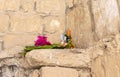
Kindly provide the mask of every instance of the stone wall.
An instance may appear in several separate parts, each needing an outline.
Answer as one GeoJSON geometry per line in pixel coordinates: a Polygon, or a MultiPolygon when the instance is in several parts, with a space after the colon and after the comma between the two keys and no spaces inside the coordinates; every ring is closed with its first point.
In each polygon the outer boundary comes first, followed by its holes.
{"type": "Polygon", "coordinates": [[[105,38],[105,37],[110,35],[114,35],[118,33],[119,33],[120,27],[120,20],[119,5],[120,1],[118,0],[79,0],[79,2],[75,3],[77,2],[74,2],[78,0],[74,0],[73,5],[74,3],[73,7],[69,8],[68,11],[68,26],[71,30],[72,29],[73,42],[75,43],[76,47],[81,48],[86,48],[90,46],[93,46],[95,42],[96,42],[101,39],[105,38]]]}
{"type": "Polygon", "coordinates": [[[53,43],[60,42],[60,33],[61,35],[64,31],[65,23],[65,14],[66,4],[65,0],[30,0],[1,0],[0,3],[0,41],[1,39],[4,43],[4,49],[10,50],[13,49],[18,49],[18,48],[22,50],[22,46],[23,47],[27,45],[34,45],[34,42],[38,35],[45,35],[49,37],[48,40],[49,40],[53,43]]]}
{"type": "Polygon", "coordinates": [[[0,0],[0,73],[0,77],[120,77],[119,55],[120,47],[120,34],[119,36],[120,28],[120,0],[0,0]],[[66,28],[70,28],[72,30],[72,34],[74,45],[75,43],[76,48],[88,48],[86,49],[81,49],[59,50],[37,50],[29,52],[25,57],[24,57],[19,54],[18,53],[22,51],[24,47],[25,46],[30,45],[34,45],[34,42],[38,35],[46,35],[51,42],[54,43],[60,42],[60,34],[62,34],[66,28]]]}
{"type": "Polygon", "coordinates": [[[107,41],[103,43],[107,46],[106,47],[104,51],[105,53],[101,56],[98,57],[92,61],[92,67],[91,65],[92,71],[92,73],[93,77],[120,77],[120,63],[119,65],[120,61],[120,36],[118,35],[115,37],[113,37],[108,40],[104,40],[107,41]]]}
{"type": "Polygon", "coordinates": [[[86,53],[85,50],[73,49],[75,50],[61,50],[57,49],[51,50],[47,49],[49,50],[36,50],[32,51],[29,53],[24,57],[23,57],[19,54],[16,52],[11,51],[11,52],[8,51],[4,52],[0,52],[1,56],[0,54],[0,77],[91,77],[91,73],[90,62],[91,61],[90,56],[91,52],[90,54],[88,51],[86,53]]]}
{"type": "Polygon", "coordinates": [[[0,38],[4,43],[4,49],[9,49],[7,50],[14,49],[18,49],[18,48],[22,50],[22,46],[23,47],[27,45],[34,45],[34,42],[38,35],[44,35],[48,36],[48,40],[49,40],[53,43],[61,42],[60,41],[60,35],[64,32],[66,28],[70,28],[72,31],[73,42],[77,48],[86,48],[94,45],[95,42],[99,40],[106,37],[106,36],[113,35],[117,33],[119,33],[119,20],[120,22],[119,13],[119,0],[110,0],[112,1],[106,0],[101,0],[97,1],[93,0],[1,0],[0,3],[0,38]]]}
{"type": "Polygon", "coordinates": [[[120,75],[120,64],[119,66],[120,60],[120,34],[117,34],[119,35],[109,37],[99,41],[95,46],[87,48],[87,49],[47,49],[46,50],[42,49],[38,50],[34,50],[30,52],[29,51],[24,58],[22,55],[15,51],[4,51],[0,52],[1,56],[0,54],[0,77],[119,77],[120,75]]]}

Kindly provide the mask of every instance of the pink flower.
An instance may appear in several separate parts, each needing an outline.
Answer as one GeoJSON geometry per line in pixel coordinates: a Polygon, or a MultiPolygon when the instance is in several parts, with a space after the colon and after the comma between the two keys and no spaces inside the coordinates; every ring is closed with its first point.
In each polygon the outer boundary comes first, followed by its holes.
{"type": "Polygon", "coordinates": [[[48,40],[47,42],[47,37],[43,36],[38,36],[38,38],[35,42],[35,46],[42,46],[47,45],[51,45],[51,44],[48,40]]]}

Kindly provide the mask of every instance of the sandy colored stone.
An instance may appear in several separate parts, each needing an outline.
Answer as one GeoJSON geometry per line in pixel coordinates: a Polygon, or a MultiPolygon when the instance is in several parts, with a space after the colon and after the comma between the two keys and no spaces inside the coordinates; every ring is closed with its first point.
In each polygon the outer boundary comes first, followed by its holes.
{"type": "Polygon", "coordinates": [[[74,4],[74,0],[66,0],[66,3],[67,7],[71,8],[71,6],[72,8],[74,4]]]}
{"type": "Polygon", "coordinates": [[[72,67],[89,67],[89,65],[88,65],[91,60],[90,57],[91,56],[87,53],[89,52],[78,53],[80,52],[76,53],[76,51],[74,54],[74,50],[68,50],[70,49],[66,50],[52,49],[48,50],[50,49],[43,50],[41,49],[39,50],[34,50],[28,53],[27,52],[26,59],[27,61],[31,67],[39,67],[44,65],[45,67],[46,65],[53,66],[57,66],[72,67]]]}
{"type": "Polygon", "coordinates": [[[42,14],[65,14],[65,0],[37,0],[36,3],[37,1],[36,6],[36,11],[41,13],[42,14]]]}
{"type": "Polygon", "coordinates": [[[34,70],[29,76],[30,77],[39,77],[39,71],[38,70],[34,70]]]}
{"type": "Polygon", "coordinates": [[[10,58],[15,56],[10,54],[10,53],[2,51],[0,51],[1,56],[0,54],[0,60],[6,58],[10,58]]]}
{"type": "Polygon", "coordinates": [[[105,46],[104,49],[104,54],[102,55],[100,55],[95,58],[93,58],[92,65],[91,70],[92,68],[92,76],[95,77],[119,77],[120,75],[119,71],[120,72],[119,68],[120,70],[120,64],[119,66],[120,60],[120,50],[119,52],[120,46],[120,36],[118,33],[116,36],[109,38],[111,37],[107,38],[106,38],[100,41],[99,44],[100,42],[102,47],[102,45],[105,46]]]}
{"type": "Polygon", "coordinates": [[[9,16],[4,14],[1,14],[0,12],[0,32],[4,32],[8,31],[9,23],[9,16]]]}
{"type": "Polygon", "coordinates": [[[19,13],[21,12],[13,14],[11,16],[11,31],[14,32],[28,32],[37,33],[41,33],[42,29],[42,20],[40,15],[33,14],[29,13],[19,13]]]}
{"type": "Polygon", "coordinates": [[[74,5],[78,5],[82,3],[81,2],[85,1],[83,0],[73,0],[74,5]]]}
{"type": "Polygon", "coordinates": [[[41,77],[50,77],[48,76],[55,77],[78,77],[78,72],[74,69],[68,68],[54,67],[42,67],[41,70],[41,77]]]}
{"type": "Polygon", "coordinates": [[[61,16],[51,16],[45,17],[43,21],[45,22],[43,22],[44,24],[45,29],[44,33],[48,38],[48,40],[52,43],[59,43],[61,41],[60,37],[63,32],[64,32],[65,26],[65,16],[63,15],[61,16]]]}
{"type": "Polygon", "coordinates": [[[7,10],[14,11],[19,10],[20,4],[20,0],[0,0],[0,10],[4,10],[3,11],[7,10]]]}
{"type": "Polygon", "coordinates": [[[70,28],[72,33],[73,41],[73,42],[75,45],[75,47],[80,48],[86,48],[92,46],[94,43],[93,35],[91,22],[91,18],[90,13],[87,2],[89,1],[87,0],[81,0],[81,2],[80,0],[81,4],[73,8],[73,10],[69,11],[68,14],[68,19],[67,24],[68,22],[68,28],[70,28]]]}
{"type": "Polygon", "coordinates": [[[5,49],[9,49],[13,48],[17,46],[22,46],[24,49],[24,46],[30,45],[34,45],[34,41],[36,40],[37,36],[36,35],[24,34],[7,34],[9,35],[5,35],[4,38],[4,45],[5,49]]]}
{"type": "Polygon", "coordinates": [[[115,42],[117,45],[117,49],[119,53],[120,49],[120,34],[118,34],[117,36],[116,34],[115,40],[116,38],[115,42]]]}
{"type": "Polygon", "coordinates": [[[120,73],[118,72],[120,72],[119,68],[120,70],[120,64],[119,66],[120,62],[120,53],[114,53],[116,54],[112,53],[114,54],[108,54],[98,58],[97,59],[93,61],[92,66],[93,77],[120,77],[120,73]]]}
{"type": "Polygon", "coordinates": [[[35,7],[35,0],[21,0],[22,11],[23,10],[25,12],[33,11],[35,7]]]}
{"type": "Polygon", "coordinates": [[[89,70],[81,69],[79,72],[79,77],[91,77],[91,74],[89,70]]]}
{"type": "Polygon", "coordinates": [[[96,26],[95,27],[96,29],[95,30],[97,34],[97,37],[99,37],[99,39],[104,38],[107,36],[111,35],[116,34],[119,32],[119,26],[120,22],[119,24],[120,20],[119,15],[119,11],[118,7],[117,2],[116,0],[110,0],[112,1],[106,0],[95,0],[97,1],[93,0],[92,1],[92,8],[94,16],[95,24],[96,26]]]}
{"type": "Polygon", "coordinates": [[[15,75],[13,76],[18,77],[24,77],[24,73],[23,72],[25,71],[16,71],[15,75]]]}

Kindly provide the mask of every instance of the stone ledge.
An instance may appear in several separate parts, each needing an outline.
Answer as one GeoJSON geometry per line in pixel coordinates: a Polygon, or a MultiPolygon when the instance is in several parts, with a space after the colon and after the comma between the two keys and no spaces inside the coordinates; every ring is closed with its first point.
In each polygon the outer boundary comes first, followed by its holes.
{"type": "Polygon", "coordinates": [[[50,49],[52,50],[44,49],[46,50],[40,49],[42,50],[34,50],[28,53],[27,52],[26,59],[27,61],[30,66],[33,67],[49,66],[56,66],[67,67],[71,67],[78,68],[76,67],[83,68],[83,67],[86,68],[90,67],[89,63],[91,62],[90,54],[89,52],[84,50],[82,51],[79,49],[72,49],[74,50],[66,49],[60,49],[62,50],[58,49],[50,49]]]}

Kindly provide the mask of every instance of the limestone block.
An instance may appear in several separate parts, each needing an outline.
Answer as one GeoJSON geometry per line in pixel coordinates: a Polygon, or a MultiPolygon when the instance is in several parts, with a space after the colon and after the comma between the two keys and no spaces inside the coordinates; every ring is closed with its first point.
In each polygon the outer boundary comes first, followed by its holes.
{"type": "Polygon", "coordinates": [[[72,67],[89,67],[89,62],[91,61],[90,56],[88,51],[84,52],[73,52],[76,51],[80,51],[76,49],[77,50],[68,50],[70,49],[66,50],[68,49],[63,50],[65,49],[61,50],[53,49],[49,49],[43,50],[45,49],[41,49],[39,50],[34,50],[26,54],[26,59],[27,61],[31,67],[35,67],[46,66],[46,65],[51,66],[57,66],[72,67]]]}
{"type": "Polygon", "coordinates": [[[74,69],[68,68],[54,67],[42,67],[41,70],[41,77],[78,77],[78,72],[74,69]]]}
{"type": "Polygon", "coordinates": [[[71,8],[71,6],[72,8],[74,4],[74,0],[66,0],[67,7],[71,8]]]}
{"type": "Polygon", "coordinates": [[[21,0],[21,5],[24,12],[33,11],[35,7],[34,3],[35,5],[35,0],[21,0]]]}
{"type": "Polygon", "coordinates": [[[0,56],[0,60],[6,58],[14,57],[14,55],[12,55],[8,52],[1,51],[0,54],[3,54],[1,55],[0,56]]]}
{"type": "Polygon", "coordinates": [[[65,14],[65,0],[37,0],[36,7],[36,11],[41,13],[44,14],[65,14]]]}
{"type": "Polygon", "coordinates": [[[86,48],[92,46],[94,43],[93,35],[94,35],[92,31],[92,27],[93,28],[91,24],[92,24],[91,21],[90,10],[89,12],[88,3],[87,5],[88,0],[80,0],[81,2],[81,4],[73,8],[74,9],[69,12],[68,13],[68,19],[67,24],[68,22],[68,27],[71,29],[73,40],[74,43],[77,48],[86,48]]]}
{"type": "Polygon", "coordinates": [[[46,36],[47,36],[49,41],[52,43],[59,43],[61,39],[60,40],[60,35],[64,32],[66,24],[65,26],[65,16],[64,15],[60,16],[62,15],[58,16],[51,16],[45,17],[43,21],[44,23],[45,28],[45,32],[44,32],[46,36]]]}
{"type": "MultiPolygon", "coordinates": [[[[21,46],[34,45],[34,41],[35,41],[37,36],[36,35],[24,34],[10,34],[6,35],[2,38],[4,38],[4,45],[5,49],[9,49],[14,48],[17,46],[21,46]]],[[[18,50],[19,50],[19,49],[18,48],[18,50]]]]}
{"type": "Polygon", "coordinates": [[[39,77],[39,71],[38,70],[34,70],[29,76],[30,77],[39,77]]]}
{"type": "Polygon", "coordinates": [[[107,54],[103,56],[99,57],[92,62],[92,71],[93,77],[120,77],[120,72],[119,74],[120,70],[119,71],[120,67],[120,53],[114,53],[110,54],[107,54]]]}
{"type": "Polygon", "coordinates": [[[79,72],[79,77],[91,77],[91,74],[89,70],[87,70],[81,69],[79,72]]]}
{"type": "Polygon", "coordinates": [[[14,13],[16,14],[12,14],[11,17],[11,31],[14,32],[28,32],[37,33],[41,33],[42,29],[42,25],[41,27],[42,23],[41,16],[34,14],[24,13],[26,14],[22,13],[14,13]]]}
{"type": "MultiPolygon", "coordinates": [[[[17,59],[13,58],[11,59],[3,59],[0,64],[2,66],[6,65],[7,66],[19,66],[18,63],[19,63],[17,59]]],[[[7,58],[9,58],[8,56],[7,58]]]]}
{"type": "Polygon", "coordinates": [[[0,32],[6,32],[8,30],[9,24],[9,16],[4,14],[1,14],[0,12],[0,32]]]}
{"type": "Polygon", "coordinates": [[[15,73],[14,77],[25,77],[25,71],[24,70],[19,68],[15,73]]]}
{"type": "Polygon", "coordinates": [[[6,10],[15,11],[19,10],[20,4],[20,0],[0,0],[0,10],[6,10]]]}
{"type": "Polygon", "coordinates": [[[109,35],[115,34],[119,32],[119,23],[120,25],[119,21],[120,23],[119,12],[117,2],[116,0],[110,0],[112,1],[106,0],[92,0],[92,6],[94,17],[95,22],[96,26],[95,25],[96,30],[95,30],[97,34],[97,37],[98,35],[99,39],[104,38],[109,35]]]}
{"type": "Polygon", "coordinates": [[[74,5],[78,5],[82,3],[81,2],[85,1],[83,0],[73,0],[74,5]]]}
{"type": "Polygon", "coordinates": [[[110,38],[102,39],[104,40],[100,42],[104,43],[102,44],[106,46],[106,49],[104,46],[104,54],[100,56],[100,55],[97,57],[93,59],[91,69],[92,67],[92,73],[93,77],[119,77],[120,75],[119,71],[120,72],[119,68],[120,70],[120,35],[118,34],[115,36],[110,38]]]}
{"type": "Polygon", "coordinates": [[[11,69],[10,68],[6,66],[7,67],[2,68],[2,73],[3,71],[2,76],[3,77],[13,77],[14,76],[11,69]]]}

